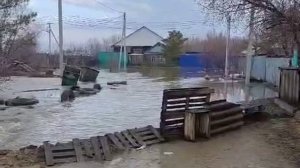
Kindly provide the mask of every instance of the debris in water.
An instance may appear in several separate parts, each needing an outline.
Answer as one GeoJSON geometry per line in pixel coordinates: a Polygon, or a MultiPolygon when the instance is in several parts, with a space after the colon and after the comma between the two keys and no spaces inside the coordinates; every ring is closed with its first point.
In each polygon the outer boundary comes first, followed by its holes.
{"type": "MultiPolygon", "coordinates": [[[[21,91],[24,92],[39,92],[46,91],[50,91],[61,90],[58,88],[53,88],[49,89],[43,89],[31,90],[21,91]]],[[[1,101],[0,99],[0,103],[1,105],[1,101]]]]}
{"type": "Polygon", "coordinates": [[[171,152],[165,152],[162,154],[167,155],[173,155],[175,153],[171,152]]]}
{"type": "Polygon", "coordinates": [[[113,86],[118,85],[127,85],[127,81],[115,81],[111,82],[107,82],[107,85],[115,85],[113,86]]]}
{"type": "Polygon", "coordinates": [[[15,97],[17,98],[7,100],[6,102],[5,100],[5,105],[8,106],[25,106],[38,104],[40,102],[37,99],[33,98],[27,98],[15,97]]]}
{"type": "Polygon", "coordinates": [[[137,150],[142,150],[146,148],[147,147],[145,143],[144,145],[136,149],[137,150]]]}

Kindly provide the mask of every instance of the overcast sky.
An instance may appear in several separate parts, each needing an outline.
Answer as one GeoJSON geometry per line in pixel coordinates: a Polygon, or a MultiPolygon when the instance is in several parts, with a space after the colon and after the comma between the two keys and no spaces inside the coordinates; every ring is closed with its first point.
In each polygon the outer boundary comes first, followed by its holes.
{"type": "MultiPolygon", "coordinates": [[[[200,37],[205,37],[206,33],[210,31],[225,32],[225,24],[207,17],[207,15],[202,12],[200,7],[196,4],[194,0],[63,0],[64,35],[65,45],[66,49],[71,44],[82,44],[91,38],[98,38],[99,40],[117,34],[121,34],[122,21],[121,12],[126,12],[127,16],[127,35],[142,26],[146,26],[166,38],[168,31],[175,29],[180,30],[187,37],[195,36],[200,37]]],[[[58,38],[57,7],[57,0],[31,0],[29,7],[32,10],[38,13],[37,23],[46,30],[46,23],[49,22],[53,23],[53,30],[58,38]]],[[[46,49],[48,41],[48,37],[46,32],[40,34],[39,43],[42,50],[46,49]]],[[[237,35],[241,36],[244,32],[233,30],[233,35],[237,35]]]]}

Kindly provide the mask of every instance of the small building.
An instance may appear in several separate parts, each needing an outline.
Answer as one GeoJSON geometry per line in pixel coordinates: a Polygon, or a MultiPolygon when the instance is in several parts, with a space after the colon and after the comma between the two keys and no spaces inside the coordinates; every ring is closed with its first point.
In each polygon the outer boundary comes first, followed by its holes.
{"type": "MultiPolygon", "coordinates": [[[[126,47],[128,54],[128,63],[131,65],[153,64],[155,65],[160,64],[165,62],[162,54],[164,43],[161,41],[163,41],[163,37],[162,37],[153,31],[148,28],[144,26],[130,34],[125,38],[126,42],[126,47]]],[[[112,45],[114,52],[120,52],[120,49],[123,44],[123,40],[121,40],[113,45],[112,45]]]]}

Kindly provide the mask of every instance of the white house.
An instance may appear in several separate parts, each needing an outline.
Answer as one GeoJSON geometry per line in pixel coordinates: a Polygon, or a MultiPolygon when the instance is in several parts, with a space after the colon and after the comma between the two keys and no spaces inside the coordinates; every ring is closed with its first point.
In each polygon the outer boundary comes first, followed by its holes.
{"type": "MultiPolygon", "coordinates": [[[[161,61],[158,63],[162,63],[164,59],[162,57],[162,45],[164,45],[163,41],[163,37],[162,37],[153,31],[148,28],[144,26],[125,37],[126,43],[126,47],[129,57],[129,63],[133,65],[139,65],[144,64],[150,61],[152,65],[151,61],[161,61]],[[152,57],[150,58],[144,58],[148,56],[148,57],[152,57]],[[156,58],[152,58],[153,57],[158,57],[156,58]]],[[[123,44],[123,40],[120,40],[120,41],[112,45],[113,48],[115,52],[119,52],[120,48],[123,44]]]]}

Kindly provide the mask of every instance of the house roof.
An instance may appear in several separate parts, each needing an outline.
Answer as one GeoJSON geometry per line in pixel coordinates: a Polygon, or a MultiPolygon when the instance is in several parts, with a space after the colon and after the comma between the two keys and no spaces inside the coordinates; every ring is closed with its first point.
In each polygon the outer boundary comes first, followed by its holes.
{"type": "MultiPolygon", "coordinates": [[[[133,47],[140,47],[149,46],[153,46],[159,42],[160,42],[164,39],[162,37],[153,31],[148,28],[144,26],[134,32],[125,37],[126,41],[126,46],[133,47]]],[[[120,40],[120,41],[114,44],[113,46],[120,46],[123,44],[123,40],[120,40]]]]}
{"type": "Polygon", "coordinates": [[[144,52],[147,53],[162,53],[163,51],[163,47],[164,49],[165,45],[163,42],[160,42],[156,43],[153,47],[146,51],[144,52]]]}

